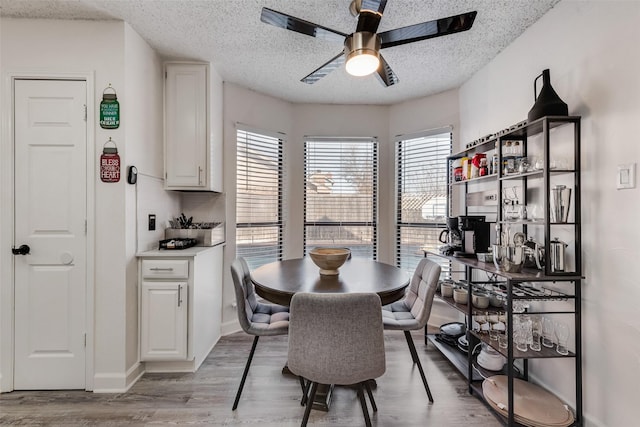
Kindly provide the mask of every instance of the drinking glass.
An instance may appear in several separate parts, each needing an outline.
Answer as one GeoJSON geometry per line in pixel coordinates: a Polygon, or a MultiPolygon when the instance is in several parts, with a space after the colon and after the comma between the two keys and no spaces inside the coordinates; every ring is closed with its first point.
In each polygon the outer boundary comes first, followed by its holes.
{"type": "Polygon", "coordinates": [[[568,355],[568,350],[567,346],[569,335],[569,328],[567,324],[562,322],[556,322],[554,326],[555,328],[555,334],[557,338],[558,342],[556,350],[559,354],[564,355],[568,355]]]}
{"type": "Polygon", "coordinates": [[[482,332],[485,328],[485,326],[484,326],[487,322],[486,315],[474,315],[473,318],[472,329],[477,332],[482,332]]]}
{"type": "Polygon", "coordinates": [[[544,317],[542,324],[542,334],[543,332],[542,341],[542,345],[549,348],[552,348],[554,344],[554,324],[551,319],[544,317]]]}
{"type": "Polygon", "coordinates": [[[514,331],[514,339],[516,346],[517,349],[525,353],[528,349],[527,342],[527,335],[525,331],[525,328],[521,325],[519,325],[514,331]]]}
{"type": "Polygon", "coordinates": [[[498,334],[498,343],[500,348],[507,348],[508,346],[508,341],[506,333],[502,332],[501,332],[499,333],[498,334]]]}
{"type": "Polygon", "coordinates": [[[531,331],[531,322],[528,316],[514,316],[514,327],[513,325],[514,340],[516,347],[519,351],[525,352],[528,350],[529,338],[531,331]]]}
{"type": "Polygon", "coordinates": [[[536,351],[541,351],[541,347],[542,325],[542,320],[540,316],[531,316],[532,336],[532,341],[530,345],[531,350],[536,351]]]}
{"type": "Polygon", "coordinates": [[[497,340],[498,338],[498,331],[497,325],[499,321],[498,320],[498,314],[496,313],[490,313],[492,314],[487,313],[487,320],[489,324],[489,336],[490,340],[497,340]]]}

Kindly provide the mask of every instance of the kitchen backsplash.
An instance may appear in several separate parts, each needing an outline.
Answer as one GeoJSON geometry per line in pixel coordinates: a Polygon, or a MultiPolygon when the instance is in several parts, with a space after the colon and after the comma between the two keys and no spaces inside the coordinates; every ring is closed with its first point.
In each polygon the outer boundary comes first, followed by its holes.
{"type": "Polygon", "coordinates": [[[162,179],[139,174],[137,184],[137,252],[143,252],[149,250],[157,249],[160,240],[165,239],[165,229],[170,228],[169,221],[179,217],[184,213],[187,218],[193,217],[192,223],[212,222],[225,223],[225,195],[221,193],[201,192],[186,192],[168,191],[164,189],[164,183],[162,179]],[[156,229],[152,231],[148,230],[149,214],[156,214],[156,229]]]}
{"type": "Polygon", "coordinates": [[[158,248],[158,242],[164,238],[165,229],[168,225],[168,221],[181,212],[181,200],[180,193],[164,190],[164,181],[161,179],[138,173],[137,185],[137,236],[138,240],[137,251],[141,252],[158,248]],[[148,219],[150,214],[156,215],[156,228],[153,232],[148,230],[148,219]]]}

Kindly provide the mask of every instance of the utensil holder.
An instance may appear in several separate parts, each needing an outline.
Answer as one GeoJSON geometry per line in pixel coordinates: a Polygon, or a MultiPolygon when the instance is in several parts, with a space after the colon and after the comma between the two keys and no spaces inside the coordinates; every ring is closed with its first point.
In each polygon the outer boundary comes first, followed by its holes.
{"type": "Polygon", "coordinates": [[[551,209],[550,215],[551,222],[560,223],[564,223],[568,222],[568,216],[570,207],[571,193],[571,189],[563,185],[556,185],[551,191],[550,205],[551,209]]]}

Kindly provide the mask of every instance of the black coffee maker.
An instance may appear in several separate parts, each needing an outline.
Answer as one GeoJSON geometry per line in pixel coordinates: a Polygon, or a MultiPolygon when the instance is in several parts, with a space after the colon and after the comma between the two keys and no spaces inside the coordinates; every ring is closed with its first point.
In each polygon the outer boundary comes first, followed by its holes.
{"type": "Polygon", "coordinates": [[[479,216],[462,216],[458,217],[459,226],[462,238],[462,250],[453,254],[455,256],[470,257],[474,257],[476,253],[488,252],[491,246],[490,239],[490,224],[485,221],[485,216],[479,216]]]}
{"type": "Polygon", "coordinates": [[[463,245],[461,230],[460,232],[458,217],[448,217],[446,220],[447,228],[442,231],[439,236],[439,241],[446,244],[439,248],[441,253],[447,255],[452,255],[456,252],[462,250],[462,243],[463,245]]]}

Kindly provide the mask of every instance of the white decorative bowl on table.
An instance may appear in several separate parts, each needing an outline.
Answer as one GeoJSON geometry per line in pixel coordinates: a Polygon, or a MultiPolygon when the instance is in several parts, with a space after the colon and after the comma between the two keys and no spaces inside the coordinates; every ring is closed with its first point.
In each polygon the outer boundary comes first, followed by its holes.
{"type": "Polygon", "coordinates": [[[342,266],[349,257],[352,252],[347,248],[314,248],[309,253],[309,255],[313,261],[320,269],[320,275],[338,275],[339,273],[338,269],[342,266]]]}

